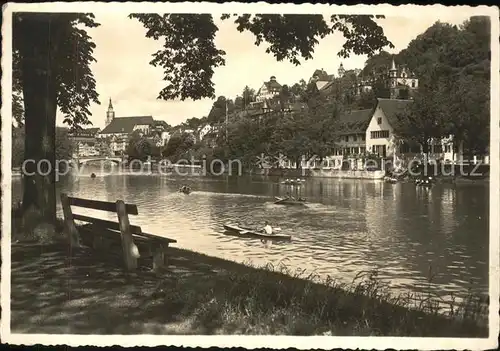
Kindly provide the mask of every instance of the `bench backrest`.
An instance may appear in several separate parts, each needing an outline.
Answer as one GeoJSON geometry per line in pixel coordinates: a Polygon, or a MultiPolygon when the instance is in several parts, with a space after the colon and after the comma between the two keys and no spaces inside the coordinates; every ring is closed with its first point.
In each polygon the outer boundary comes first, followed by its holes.
{"type": "MultiPolygon", "coordinates": [[[[71,197],[68,197],[69,204],[72,206],[80,207],[99,210],[117,213],[116,202],[110,202],[71,197]]],[[[126,210],[128,215],[138,215],[138,210],[137,205],[133,204],[126,204],[126,210]]]]}
{"type": "MultiPolygon", "coordinates": [[[[69,197],[65,194],[61,194],[61,200],[65,217],[69,214],[72,216],[72,219],[94,224],[105,228],[120,231],[120,224],[117,222],[72,213],[70,206],[92,209],[116,213],[118,213],[117,203],[79,198],[73,197],[69,197]]],[[[126,215],[138,215],[138,209],[136,204],[125,204],[126,215]]],[[[141,234],[142,230],[140,226],[133,225],[129,225],[130,231],[133,234],[141,234]]]]}

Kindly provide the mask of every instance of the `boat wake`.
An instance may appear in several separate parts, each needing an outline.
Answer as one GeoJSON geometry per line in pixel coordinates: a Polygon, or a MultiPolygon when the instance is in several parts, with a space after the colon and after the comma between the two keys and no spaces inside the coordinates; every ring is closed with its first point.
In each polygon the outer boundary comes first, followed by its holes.
{"type": "Polygon", "coordinates": [[[193,193],[194,194],[209,196],[214,196],[214,195],[226,197],[235,198],[239,197],[252,198],[262,198],[265,196],[254,195],[250,194],[232,193],[215,192],[203,191],[196,191],[194,188],[193,193]]]}

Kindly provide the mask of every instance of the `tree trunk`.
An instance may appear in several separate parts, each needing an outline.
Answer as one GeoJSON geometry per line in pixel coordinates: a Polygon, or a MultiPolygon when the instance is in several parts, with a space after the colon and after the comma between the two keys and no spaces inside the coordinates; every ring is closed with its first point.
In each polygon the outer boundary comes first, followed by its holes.
{"type": "Polygon", "coordinates": [[[34,206],[45,220],[49,223],[55,223],[56,215],[55,176],[55,129],[57,105],[55,71],[55,47],[57,28],[52,22],[51,16],[35,14],[26,16],[23,23],[24,31],[34,34],[24,37],[23,43],[20,47],[25,114],[25,145],[26,175],[24,179],[23,212],[34,206]]]}

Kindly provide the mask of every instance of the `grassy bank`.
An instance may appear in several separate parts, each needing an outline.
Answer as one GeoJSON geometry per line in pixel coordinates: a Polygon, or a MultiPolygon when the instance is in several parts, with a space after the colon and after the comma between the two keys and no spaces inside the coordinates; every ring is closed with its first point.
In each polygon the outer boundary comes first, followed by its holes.
{"type": "MultiPolygon", "coordinates": [[[[224,267],[229,271],[225,279],[210,287],[213,294],[209,300],[206,296],[198,312],[198,318],[225,326],[228,333],[234,325],[245,326],[245,333],[307,335],[356,335],[469,336],[487,335],[487,321],[483,319],[485,311],[477,301],[472,298],[460,307],[452,306],[453,314],[446,316],[438,313],[438,306],[427,297],[412,295],[391,297],[385,287],[376,278],[376,272],[367,272],[360,274],[352,284],[339,284],[330,278],[316,283],[312,282],[313,275],[303,271],[293,271],[285,266],[274,267],[270,265],[263,267],[252,267],[209,257],[201,254],[184,251],[183,255],[193,260],[208,262],[224,267]]],[[[198,302],[202,297],[192,289],[193,295],[198,302]]]]}
{"type": "Polygon", "coordinates": [[[12,250],[12,330],[18,332],[47,333],[100,333],[131,334],[138,333],[173,334],[361,335],[469,337],[486,337],[488,332],[482,304],[471,298],[462,307],[452,306],[453,312],[448,315],[439,314],[436,304],[427,296],[391,296],[384,285],[377,279],[376,272],[364,272],[350,285],[340,284],[331,279],[316,283],[312,281],[314,276],[301,271],[292,271],[284,266],[254,267],[220,259],[181,249],[170,248],[169,268],[158,276],[146,270],[135,273],[126,273],[121,268],[121,260],[110,253],[104,255],[84,249],[76,251],[70,259],[67,255],[67,245],[60,241],[61,235],[57,233],[52,243],[41,245],[35,241],[14,243],[12,250]]]}

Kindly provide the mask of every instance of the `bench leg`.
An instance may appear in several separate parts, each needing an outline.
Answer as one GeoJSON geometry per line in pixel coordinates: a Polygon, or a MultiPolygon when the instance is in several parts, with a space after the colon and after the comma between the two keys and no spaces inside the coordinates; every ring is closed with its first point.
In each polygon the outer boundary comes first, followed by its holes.
{"type": "Polygon", "coordinates": [[[163,263],[165,266],[166,268],[168,265],[168,248],[169,244],[168,243],[164,245],[162,245],[163,253],[164,251],[164,256],[163,263]]]}
{"type": "Polygon", "coordinates": [[[103,249],[102,238],[101,236],[96,233],[93,234],[93,238],[92,245],[94,250],[99,250],[103,249]]]}
{"type": "Polygon", "coordinates": [[[154,252],[153,259],[153,270],[156,271],[162,267],[164,266],[164,262],[165,258],[163,246],[161,245],[156,247],[154,252]]]}
{"type": "Polygon", "coordinates": [[[80,246],[81,241],[80,236],[76,227],[73,216],[70,204],[67,196],[64,192],[61,195],[61,202],[63,210],[64,220],[64,231],[68,238],[69,243],[70,247],[76,247],[80,246]]]}

